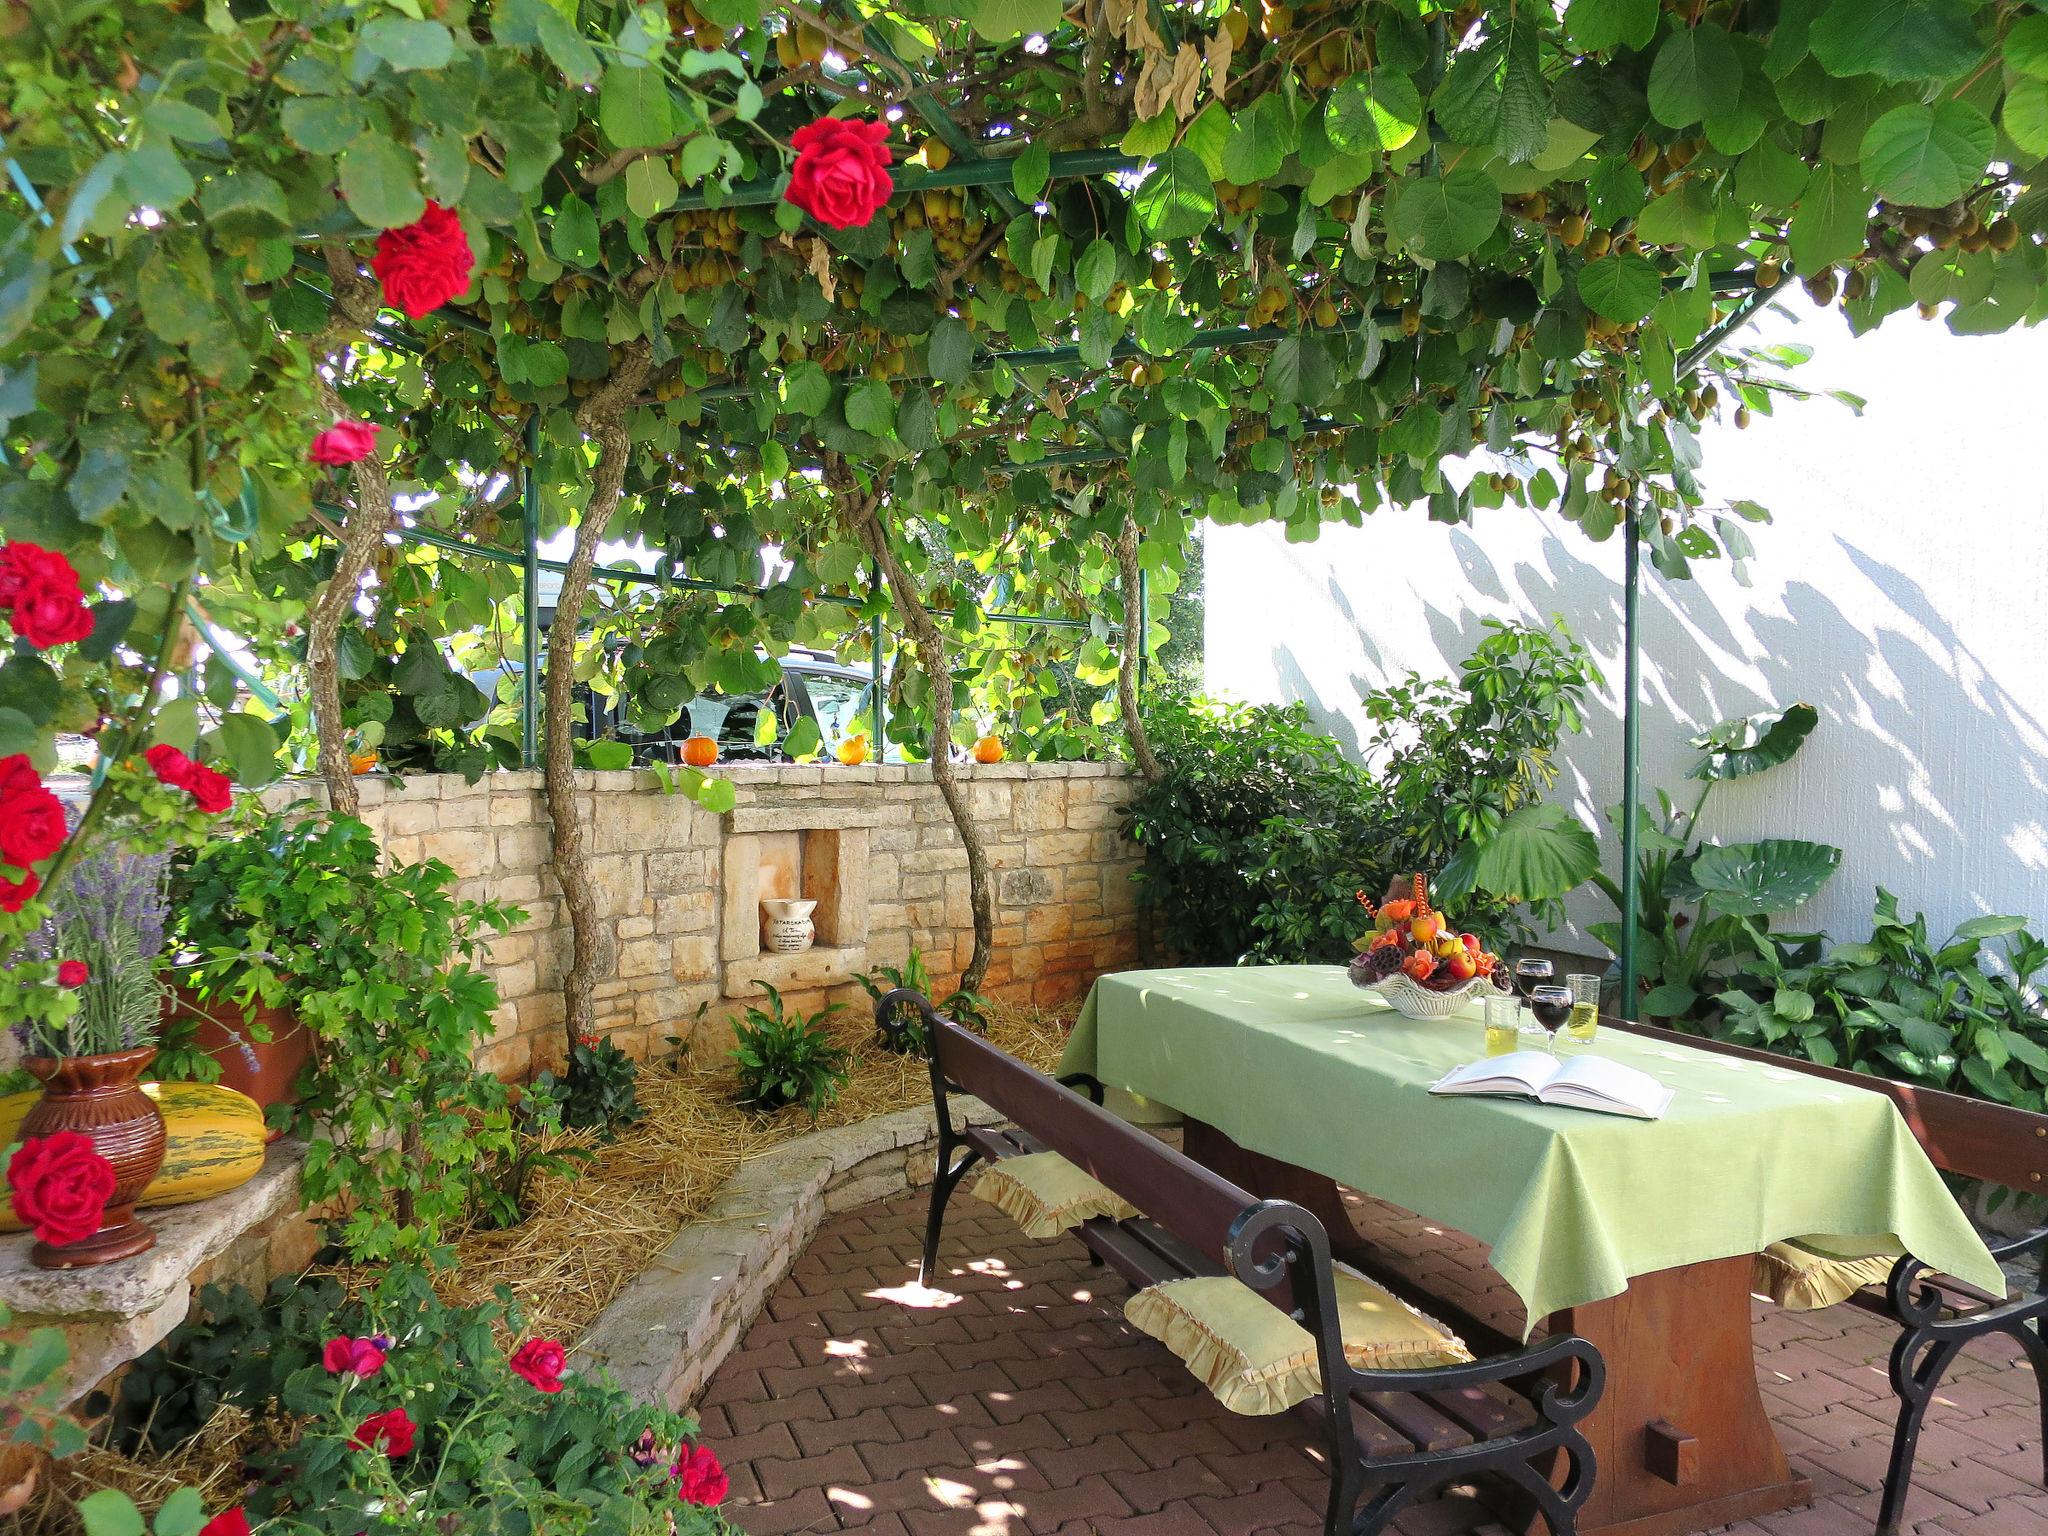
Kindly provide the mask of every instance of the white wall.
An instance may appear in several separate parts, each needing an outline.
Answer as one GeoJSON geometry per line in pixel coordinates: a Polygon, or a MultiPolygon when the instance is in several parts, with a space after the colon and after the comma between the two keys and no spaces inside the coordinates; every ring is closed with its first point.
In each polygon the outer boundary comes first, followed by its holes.
{"type": "MultiPolygon", "coordinates": [[[[1832,314],[1766,318],[1764,335],[1813,345],[1816,357],[1792,376],[1804,385],[1849,388],[1870,400],[1861,418],[1830,399],[1788,402],[1741,433],[1728,426],[1707,435],[1703,481],[1712,501],[1749,497],[1772,508],[1777,521],[1754,531],[1753,587],[1741,588],[1720,562],[1677,584],[1644,570],[1644,784],[1678,787],[1694,756],[1685,738],[1717,720],[1803,699],[1818,707],[1822,721],[1792,764],[1717,790],[1707,829],[1722,840],[1776,834],[1830,841],[1846,849],[1840,872],[1796,918],[1842,939],[1865,937],[1875,885],[1884,884],[1938,928],[1983,911],[2019,912],[2048,923],[2048,534],[2043,387],[2048,332],[1960,340],[1907,314],[1858,339],[1832,314]]],[[[1277,529],[1213,529],[1207,564],[1207,676],[1211,692],[1255,700],[1304,700],[1347,749],[1357,749],[1359,692],[1407,669],[1450,674],[1479,638],[1482,617],[1564,617],[1598,656],[1610,686],[1583,735],[1567,745],[1558,793],[1603,834],[1607,869],[1619,866],[1604,808],[1619,798],[1620,539],[1594,545],[1561,519],[1508,506],[1453,531],[1428,523],[1420,509],[1388,511],[1308,545],[1286,545],[1277,529]]],[[[1598,895],[1575,901],[1574,924],[1611,915],[1598,895]]]]}

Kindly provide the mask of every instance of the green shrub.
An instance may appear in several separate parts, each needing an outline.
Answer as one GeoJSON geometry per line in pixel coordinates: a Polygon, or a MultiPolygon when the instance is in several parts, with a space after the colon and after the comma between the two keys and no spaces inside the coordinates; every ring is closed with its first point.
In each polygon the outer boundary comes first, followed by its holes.
{"type": "MultiPolygon", "coordinates": [[[[920,950],[914,946],[902,967],[883,965],[871,972],[857,973],[854,979],[875,1002],[892,990],[907,989],[933,1001],[931,981],[920,950]]],[[[877,1044],[885,1050],[900,1054],[924,1054],[926,1042],[922,1018],[915,1009],[897,1006],[889,1018],[877,1020],[877,1044]]],[[[943,1017],[970,1028],[987,1031],[989,1000],[977,992],[956,990],[941,1000],[934,1000],[934,1008],[943,1017]]]]}
{"type": "Polygon", "coordinates": [[[642,1118],[644,1111],[637,1098],[637,1063],[611,1040],[580,1040],[571,1047],[569,1065],[561,1076],[546,1070],[537,1075],[529,1089],[529,1095],[551,1100],[558,1108],[561,1125],[574,1129],[598,1129],[608,1136],[642,1118]]]}
{"type": "Polygon", "coordinates": [[[736,1046],[731,1054],[738,1070],[740,1104],[763,1113],[795,1105],[804,1106],[813,1122],[836,1100],[849,1077],[850,1052],[834,1043],[820,1022],[845,1006],[834,1002],[814,1015],[788,1014],[779,991],[765,982],[759,984],[768,999],[768,1008],[750,1007],[735,1027],[736,1046]]]}

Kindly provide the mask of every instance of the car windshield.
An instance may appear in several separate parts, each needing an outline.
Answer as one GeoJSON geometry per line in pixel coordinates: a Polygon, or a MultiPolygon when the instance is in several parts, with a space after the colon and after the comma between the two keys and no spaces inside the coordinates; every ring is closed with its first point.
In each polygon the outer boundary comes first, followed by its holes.
{"type": "Polygon", "coordinates": [[[810,673],[804,677],[825,746],[832,749],[854,732],[873,732],[872,685],[834,674],[810,673]]]}

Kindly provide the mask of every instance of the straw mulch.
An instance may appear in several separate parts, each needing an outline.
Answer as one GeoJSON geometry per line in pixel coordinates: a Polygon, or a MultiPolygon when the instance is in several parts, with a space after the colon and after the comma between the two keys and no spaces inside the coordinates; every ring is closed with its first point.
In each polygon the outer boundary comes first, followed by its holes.
{"type": "MultiPolygon", "coordinates": [[[[586,1146],[592,1153],[575,1176],[538,1178],[529,1194],[530,1218],[510,1231],[471,1231],[457,1242],[457,1264],[442,1272],[438,1287],[452,1304],[488,1300],[500,1284],[512,1290],[527,1314],[527,1332],[572,1342],[683,1226],[703,1211],[744,1159],[815,1129],[800,1108],[763,1117],[738,1108],[733,1065],[717,1054],[641,1068],[636,1088],[645,1116],[607,1145],[588,1133],[564,1133],[555,1146],[586,1146]]],[[[181,1485],[199,1489],[212,1509],[232,1485],[259,1426],[238,1409],[224,1406],[201,1435],[172,1456],[142,1464],[101,1449],[90,1449],[51,1469],[34,1501],[19,1516],[18,1536],[76,1536],[80,1529],[72,1501],[98,1488],[122,1488],[147,1512],[181,1485]]],[[[850,1081],[816,1127],[839,1127],[931,1101],[928,1071],[922,1058],[890,1055],[874,1047],[871,1017],[861,1008],[836,1017],[830,1026],[838,1042],[853,1052],[850,1081]]],[[[1056,1064],[1071,1025],[1035,1008],[997,1004],[991,1011],[989,1038],[1004,1050],[1044,1070],[1056,1064]]]]}
{"type": "MultiPolygon", "coordinates": [[[[737,1107],[732,1064],[713,1054],[671,1070],[644,1066],[637,1082],[644,1117],[606,1146],[583,1134],[566,1134],[559,1141],[592,1148],[578,1176],[537,1179],[529,1197],[530,1218],[511,1231],[474,1231],[458,1241],[456,1261],[439,1286],[447,1301],[469,1303],[489,1299],[498,1285],[509,1286],[528,1315],[528,1332],[572,1342],[619,1292],[648,1265],[679,1229],[705,1209],[742,1160],[814,1129],[806,1113],[794,1108],[763,1117],[737,1107]]],[[[871,1017],[862,1009],[837,1016],[831,1024],[838,1042],[854,1051],[850,1079],[841,1097],[819,1118],[818,1127],[842,1126],[931,1101],[928,1071],[922,1058],[891,1055],[874,1047],[871,1017]]],[[[1065,1042],[1068,1024],[1036,1009],[998,1004],[992,1011],[988,1036],[1003,1049],[1040,1068],[1051,1069],[1065,1042]]]]}

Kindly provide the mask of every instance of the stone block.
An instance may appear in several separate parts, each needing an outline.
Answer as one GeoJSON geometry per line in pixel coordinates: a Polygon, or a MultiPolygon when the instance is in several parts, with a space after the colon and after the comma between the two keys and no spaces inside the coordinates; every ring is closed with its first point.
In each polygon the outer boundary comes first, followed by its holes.
{"type": "Polygon", "coordinates": [[[1004,907],[1038,906],[1055,901],[1055,888],[1052,876],[1041,868],[1019,868],[1003,870],[997,880],[997,898],[1004,907]]]}

